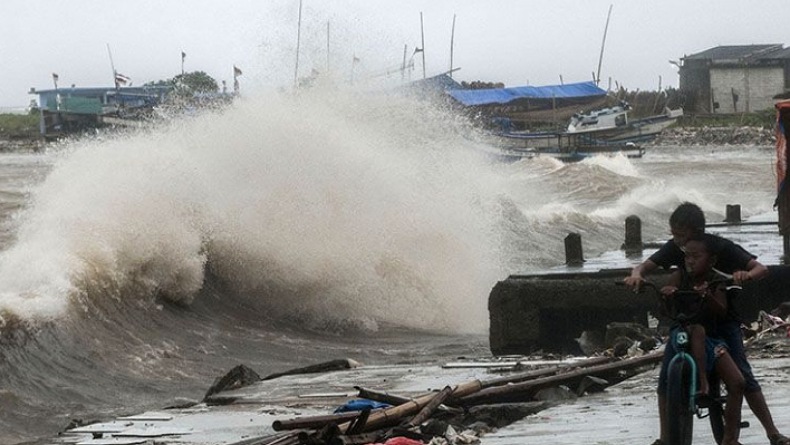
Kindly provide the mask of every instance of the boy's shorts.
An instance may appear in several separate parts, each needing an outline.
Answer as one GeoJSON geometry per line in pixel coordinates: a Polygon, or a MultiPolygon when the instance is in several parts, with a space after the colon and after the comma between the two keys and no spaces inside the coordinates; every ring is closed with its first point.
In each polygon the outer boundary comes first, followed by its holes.
{"type": "Polygon", "coordinates": [[[730,354],[733,360],[740,370],[745,380],[745,393],[758,392],[761,388],[754,375],[751,367],[747,359],[745,349],[743,343],[743,334],[740,328],[741,324],[738,320],[724,322],[718,325],[716,336],[724,341],[727,345],[730,354]]]}

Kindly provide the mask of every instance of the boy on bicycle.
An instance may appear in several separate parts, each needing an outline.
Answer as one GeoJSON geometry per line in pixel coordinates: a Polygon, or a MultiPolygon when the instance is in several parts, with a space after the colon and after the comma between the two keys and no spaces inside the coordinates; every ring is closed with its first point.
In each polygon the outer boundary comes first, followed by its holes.
{"type": "MultiPolygon", "coordinates": [[[[685,202],[678,206],[671,216],[669,222],[673,238],[666,243],[647,260],[633,268],[631,275],[623,280],[629,286],[637,290],[644,280],[643,276],[659,267],[667,269],[673,266],[684,268],[684,247],[689,238],[695,234],[704,234],[706,221],[703,211],[693,203],[685,202]]],[[[730,354],[740,369],[746,383],[744,396],[750,408],[762,425],[768,437],[770,445],[790,445],[790,440],[779,432],[774,423],[760,386],[754,377],[751,367],[746,358],[740,326],[740,321],[732,310],[727,322],[718,325],[718,336],[726,342],[730,354]]],[[[719,242],[716,270],[733,275],[734,284],[741,284],[745,281],[761,279],[767,275],[768,269],[740,246],[726,239],[705,233],[705,237],[711,237],[719,242]]],[[[660,439],[655,440],[654,445],[664,445],[666,436],[665,420],[664,416],[666,403],[664,394],[659,390],[658,397],[660,427],[660,439]]],[[[666,355],[662,368],[665,368],[669,361],[666,355]]]]}
{"type": "MultiPolygon", "coordinates": [[[[741,412],[745,383],[742,373],[728,352],[726,342],[710,335],[717,331],[718,323],[726,321],[729,308],[727,290],[722,276],[714,270],[717,245],[716,240],[698,233],[685,243],[685,268],[675,270],[670,277],[668,285],[660,291],[674,313],[683,313],[689,317],[686,328],[690,338],[690,350],[697,364],[699,386],[698,405],[703,405],[702,401],[709,402],[709,390],[708,373],[715,370],[727,387],[727,396],[724,414],[724,433],[721,445],[737,445],[740,430],[741,412]],[[699,293],[701,297],[685,303],[680,297],[679,290],[699,293]]],[[[665,356],[674,356],[674,345],[667,344],[665,356]]],[[[666,386],[667,376],[663,368],[659,386],[666,386]]],[[[673,331],[680,328],[676,326],[673,331]]]]}

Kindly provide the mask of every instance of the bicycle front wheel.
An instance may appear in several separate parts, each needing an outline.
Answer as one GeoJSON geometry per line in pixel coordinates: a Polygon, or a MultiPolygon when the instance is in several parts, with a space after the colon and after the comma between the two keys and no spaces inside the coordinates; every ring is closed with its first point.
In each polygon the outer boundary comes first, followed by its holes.
{"type": "Polygon", "coordinates": [[[691,358],[687,356],[673,361],[670,365],[667,376],[667,423],[668,445],[690,445],[692,441],[694,406],[692,400],[691,388],[696,377],[694,366],[690,362],[691,358]]]}
{"type": "MultiPolygon", "coordinates": [[[[722,403],[714,402],[709,408],[709,418],[713,435],[717,444],[721,444],[724,436],[724,415],[722,403]]],[[[715,373],[709,374],[710,391],[710,395],[712,398],[718,400],[721,396],[721,384],[718,377],[715,373]]]]}

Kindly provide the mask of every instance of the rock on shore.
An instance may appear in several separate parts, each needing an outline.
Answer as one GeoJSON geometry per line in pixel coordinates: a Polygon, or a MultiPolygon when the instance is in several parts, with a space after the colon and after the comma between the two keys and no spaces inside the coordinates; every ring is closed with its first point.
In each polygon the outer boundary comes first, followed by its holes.
{"type": "Polygon", "coordinates": [[[666,145],[681,146],[690,145],[694,146],[711,145],[734,145],[757,146],[771,146],[775,144],[775,138],[773,129],[758,127],[744,126],[740,127],[674,127],[664,130],[650,145],[666,145]]]}

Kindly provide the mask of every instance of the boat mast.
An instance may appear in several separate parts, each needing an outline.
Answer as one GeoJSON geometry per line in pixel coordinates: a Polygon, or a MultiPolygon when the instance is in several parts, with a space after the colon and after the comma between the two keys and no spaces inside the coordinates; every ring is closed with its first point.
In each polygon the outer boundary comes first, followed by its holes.
{"type": "Polygon", "coordinates": [[[449,74],[450,78],[452,78],[453,68],[453,61],[454,39],[454,35],[456,20],[456,15],[454,14],[453,18],[451,34],[450,49],[450,61],[449,74]]]}
{"type": "Polygon", "coordinates": [[[117,88],[116,75],[116,71],[114,67],[114,63],[109,43],[106,44],[107,48],[110,62],[113,75],[113,80],[117,88]]]}
{"type": "Polygon", "coordinates": [[[401,77],[402,83],[405,79],[406,66],[407,48],[408,44],[404,44],[403,60],[401,68],[401,77]]]}
{"type": "Polygon", "coordinates": [[[420,12],[421,32],[421,43],[422,61],[423,79],[426,79],[425,55],[424,32],[423,19],[423,14],[424,13],[420,12]]]}
{"type": "Polygon", "coordinates": [[[602,61],[607,33],[611,14],[613,5],[611,3],[608,11],[606,23],[602,41],[598,64],[597,74],[595,80],[597,86],[600,82],[600,76],[602,61]]]}
{"type": "Polygon", "coordinates": [[[330,23],[331,22],[327,21],[327,62],[326,67],[327,75],[329,75],[330,69],[330,23]]]}
{"type": "Polygon", "coordinates": [[[294,88],[296,89],[298,85],[298,70],[299,62],[300,40],[301,31],[302,11],[302,0],[300,0],[299,3],[298,24],[297,33],[296,56],[294,76],[294,88]]]}
{"type": "Polygon", "coordinates": [[[118,79],[116,69],[115,71],[114,63],[109,43],[106,44],[113,74],[113,80],[115,88],[115,92],[116,104],[119,108],[122,106],[122,101],[120,95],[118,79]]]}

